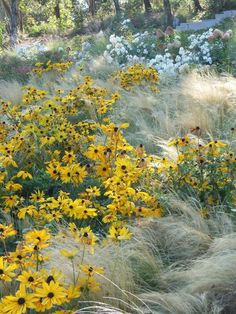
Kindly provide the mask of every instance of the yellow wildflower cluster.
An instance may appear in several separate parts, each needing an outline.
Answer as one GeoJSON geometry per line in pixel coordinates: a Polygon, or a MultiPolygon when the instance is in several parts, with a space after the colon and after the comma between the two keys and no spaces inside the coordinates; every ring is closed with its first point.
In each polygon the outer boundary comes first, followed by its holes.
{"type": "MultiPolygon", "coordinates": [[[[118,124],[112,121],[110,113],[122,95],[94,85],[92,78],[85,76],[79,85],[70,90],[55,90],[54,94],[32,87],[26,87],[20,104],[2,101],[0,105],[0,154],[1,216],[7,219],[0,221],[0,239],[3,248],[0,260],[0,280],[3,284],[1,290],[0,313],[41,313],[46,311],[75,310],[78,299],[86,293],[99,291],[102,287],[99,277],[107,270],[95,265],[87,265],[84,260],[85,252],[93,254],[97,248],[103,245],[109,245],[112,241],[119,246],[133,237],[128,223],[146,218],[160,218],[164,213],[163,199],[167,199],[168,191],[174,191],[183,195],[196,197],[202,207],[199,214],[207,218],[211,208],[218,204],[229,206],[234,201],[236,160],[227,143],[216,140],[205,143],[200,139],[200,129],[196,129],[195,135],[191,134],[170,141],[169,145],[176,149],[176,159],[147,154],[143,142],[136,147],[129,144],[124,135],[129,123],[118,124]],[[61,244],[65,233],[73,240],[73,248],[54,247],[71,265],[73,281],[69,282],[62,274],[50,267],[50,250],[57,239],[61,244]]],[[[147,80],[151,84],[158,81],[157,73],[152,69],[145,69],[138,65],[127,69],[132,74],[123,76],[125,87],[129,87],[147,80]]]]}
{"type": "Polygon", "coordinates": [[[35,68],[33,69],[33,73],[40,77],[43,73],[51,71],[61,72],[65,72],[66,71],[71,67],[73,63],[70,61],[69,61],[62,63],[51,63],[51,61],[49,61],[45,64],[40,62],[35,64],[35,68]]]}
{"type": "Polygon", "coordinates": [[[143,66],[145,65],[139,64],[134,64],[136,65],[129,66],[127,69],[118,71],[115,75],[114,78],[120,82],[121,87],[122,87],[127,90],[131,90],[134,86],[144,86],[148,85],[152,91],[157,92],[158,92],[157,84],[159,80],[158,74],[156,70],[154,68],[148,67],[143,66]]]}
{"type": "Polygon", "coordinates": [[[175,161],[165,158],[162,159],[157,162],[157,169],[159,176],[162,176],[163,182],[169,189],[173,188],[182,195],[184,194],[194,196],[199,200],[203,207],[201,211],[206,216],[206,212],[214,205],[224,205],[229,208],[233,202],[235,190],[235,182],[236,160],[235,154],[230,149],[229,144],[219,140],[215,140],[205,143],[200,139],[200,128],[198,127],[194,129],[195,135],[190,134],[181,138],[177,138],[169,142],[169,146],[173,146],[176,148],[177,158],[175,161]]]}
{"type": "MultiPolygon", "coordinates": [[[[97,275],[105,273],[103,268],[95,266],[82,264],[78,265],[74,265],[73,274],[74,279],[72,283],[68,282],[62,273],[53,268],[49,269],[46,264],[51,259],[46,250],[50,246],[51,234],[47,229],[39,230],[34,229],[25,233],[21,243],[17,245],[16,250],[12,252],[8,252],[5,256],[0,257],[0,279],[4,286],[4,295],[0,302],[0,313],[27,313],[34,310],[34,313],[41,313],[59,306],[66,306],[77,299],[86,291],[96,292],[100,286],[97,275]],[[14,286],[12,292],[9,296],[9,289],[14,286]]],[[[71,252],[66,250],[61,250],[61,254],[72,261],[78,253],[78,251],[71,252]]],[[[17,232],[10,226],[0,226],[5,230],[5,238],[12,236],[17,232]]],[[[86,230],[83,228],[77,232],[78,241],[83,241],[86,230]]],[[[91,231],[87,230],[88,235],[86,238],[87,240],[91,231]]]]}

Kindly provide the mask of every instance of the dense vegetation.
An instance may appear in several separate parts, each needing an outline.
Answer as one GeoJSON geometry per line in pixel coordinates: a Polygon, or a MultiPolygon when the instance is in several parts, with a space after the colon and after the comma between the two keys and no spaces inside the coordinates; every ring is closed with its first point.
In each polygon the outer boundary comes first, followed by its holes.
{"type": "Polygon", "coordinates": [[[210,314],[235,314],[236,210],[236,56],[236,19],[230,17],[214,28],[196,32],[177,32],[171,25],[177,18],[183,21],[204,18],[227,9],[236,9],[234,1],[203,1],[96,0],[82,1],[56,0],[44,1],[6,0],[0,2],[0,165],[0,313],[7,314],[65,313],[210,314]]]}

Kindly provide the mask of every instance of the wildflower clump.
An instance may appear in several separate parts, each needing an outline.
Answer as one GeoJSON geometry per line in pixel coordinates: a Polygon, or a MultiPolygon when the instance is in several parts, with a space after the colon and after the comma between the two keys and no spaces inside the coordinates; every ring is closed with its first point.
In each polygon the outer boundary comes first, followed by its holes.
{"type": "MultiPolygon", "coordinates": [[[[0,312],[9,314],[20,313],[42,313],[48,311],[76,311],[79,299],[86,300],[98,292],[102,295],[106,268],[102,266],[101,259],[94,261],[93,257],[96,251],[112,245],[119,248],[132,239],[133,234],[131,225],[146,219],[159,219],[166,214],[165,201],[173,190],[183,197],[195,197],[201,206],[198,213],[206,218],[219,204],[230,210],[235,202],[235,156],[229,143],[218,140],[205,140],[200,137],[202,131],[197,127],[190,134],[171,140],[169,144],[175,151],[176,158],[160,155],[149,155],[143,142],[134,147],[126,140],[125,133],[129,126],[128,122],[118,123],[112,120],[112,110],[123,95],[96,85],[91,77],[85,75],[78,84],[69,90],[56,89],[52,92],[46,91],[30,86],[25,87],[21,102],[17,104],[5,100],[0,102],[0,128],[1,132],[0,155],[1,212],[0,231],[0,240],[2,244],[0,262],[1,297],[0,312]],[[65,268],[64,272],[59,270],[60,260],[65,268]]],[[[118,76],[124,88],[129,91],[135,85],[141,86],[145,81],[154,86],[158,84],[158,74],[153,68],[146,68],[139,64],[120,72],[118,76]]]]}
{"type": "MultiPolygon", "coordinates": [[[[127,222],[133,219],[147,217],[160,217],[163,213],[156,196],[151,196],[144,186],[150,181],[151,159],[146,152],[143,144],[133,148],[124,137],[124,130],[129,127],[129,123],[117,124],[112,121],[109,114],[121,96],[102,87],[96,86],[92,78],[85,75],[80,83],[69,91],[57,89],[52,93],[30,86],[25,86],[21,104],[2,101],[0,106],[1,118],[1,135],[0,154],[1,212],[8,217],[10,225],[4,218],[0,225],[0,238],[4,248],[0,263],[0,278],[4,285],[0,307],[2,313],[26,313],[30,310],[37,313],[64,308],[74,309],[76,299],[103,289],[99,277],[107,271],[94,263],[87,264],[88,258],[101,245],[112,243],[119,246],[133,237],[127,222]],[[57,238],[61,240],[62,246],[56,250],[71,266],[72,277],[70,281],[51,266],[51,258],[50,253],[57,238]],[[75,242],[70,249],[63,247],[63,240],[65,232],[75,242]]],[[[157,73],[151,69],[144,69],[139,65],[136,69],[138,73],[133,83],[139,83],[144,79],[154,82],[158,81],[157,73]]],[[[65,69],[63,64],[59,69],[65,69]]]]}
{"type": "Polygon", "coordinates": [[[40,77],[44,73],[51,71],[55,71],[61,73],[62,73],[66,71],[72,66],[73,62],[69,61],[65,62],[52,63],[50,60],[45,64],[40,62],[35,64],[35,66],[33,70],[32,70],[34,74],[35,74],[40,77]]]}
{"type": "Polygon", "coordinates": [[[144,65],[140,64],[136,64],[132,66],[130,66],[126,69],[118,71],[119,72],[115,75],[115,79],[117,79],[122,87],[127,90],[131,90],[134,86],[145,86],[147,83],[151,90],[158,92],[157,85],[159,79],[157,71],[154,68],[150,67],[145,67],[144,65]]]}

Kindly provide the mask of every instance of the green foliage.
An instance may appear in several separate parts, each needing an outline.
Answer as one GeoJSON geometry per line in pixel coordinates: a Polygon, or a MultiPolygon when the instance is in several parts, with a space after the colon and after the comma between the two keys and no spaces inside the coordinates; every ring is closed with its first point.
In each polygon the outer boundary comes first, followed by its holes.
{"type": "Polygon", "coordinates": [[[68,54],[65,48],[65,54],[63,49],[63,52],[58,51],[58,45],[60,44],[55,45],[49,50],[44,52],[40,52],[35,54],[28,59],[23,59],[13,53],[7,53],[0,55],[0,80],[9,81],[15,80],[22,83],[27,83],[28,79],[29,79],[32,68],[37,62],[48,63],[46,62],[51,61],[54,63],[59,62],[63,60],[68,59],[68,54]]]}
{"type": "Polygon", "coordinates": [[[43,1],[45,0],[39,0],[31,1],[30,6],[28,1],[22,0],[20,6],[21,11],[24,12],[24,19],[25,29],[30,35],[35,36],[42,35],[42,34],[54,32],[58,29],[63,31],[74,26],[72,14],[72,4],[71,0],[64,0],[59,2],[59,11],[57,11],[57,1],[55,0],[43,1]]]}
{"type": "Polygon", "coordinates": [[[72,49],[76,51],[80,51],[82,48],[82,37],[80,35],[76,35],[78,36],[73,37],[72,42],[72,49]]]}
{"type": "Polygon", "coordinates": [[[46,34],[50,34],[55,33],[57,29],[56,24],[44,22],[40,22],[42,23],[36,24],[36,23],[32,25],[32,26],[28,28],[28,32],[29,36],[34,37],[35,37],[46,34]]]}
{"type": "Polygon", "coordinates": [[[72,15],[75,28],[81,28],[83,25],[83,23],[85,19],[85,15],[83,9],[79,7],[77,10],[73,10],[72,15]]]}
{"type": "Polygon", "coordinates": [[[127,15],[130,16],[134,16],[138,12],[142,11],[143,7],[143,0],[131,0],[127,2],[126,2],[124,6],[124,10],[127,15]]]}
{"type": "Polygon", "coordinates": [[[111,14],[111,10],[113,7],[113,0],[101,0],[100,3],[97,13],[97,16],[103,20],[105,15],[105,17],[106,17],[110,15],[111,14]]]}
{"type": "Polygon", "coordinates": [[[26,83],[29,77],[29,73],[31,69],[31,63],[28,61],[24,61],[15,55],[11,54],[5,54],[0,56],[0,80],[10,81],[12,80],[16,80],[20,82],[26,83]]]}
{"type": "Polygon", "coordinates": [[[4,32],[5,28],[5,24],[2,22],[0,22],[0,49],[2,47],[3,43],[4,32]]]}
{"type": "Polygon", "coordinates": [[[92,56],[95,56],[102,55],[106,49],[106,47],[108,43],[108,41],[106,37],[101,35],[102,36],[93,36],[89,41],[91,45],[90,51],[90,55],[92,56]]]}
{"type": "Polygon", "coordinates": [[[236,48],[236,19],[227,19],[220,25],[220,29],[224,31],[231,29],[233,33],[233,38],[227,43],[225,53],[221,51],[218,52],[222,59],[221,63],[218,66],[219,70],[228,72],[235,76],[236,76],[236,58],[235,54],[236,48]]]}
{"type": "Polygon", "coordinates": [[[206,4],[206,8],[209,13],[219,13],[223,11],[224,10],[236,9],[236,4],[235,0],[216,0],[218,1],[212,0],[207,0],[205,6],[206,4]]]}

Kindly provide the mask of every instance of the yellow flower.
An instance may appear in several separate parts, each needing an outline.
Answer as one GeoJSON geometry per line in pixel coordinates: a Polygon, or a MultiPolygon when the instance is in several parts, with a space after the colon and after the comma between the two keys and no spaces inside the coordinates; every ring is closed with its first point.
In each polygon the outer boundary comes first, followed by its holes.
{"type": "Polygon", "coordinates": [[[84,228],[80,228],[78,231],[78,236],[79,242],[92,246],[95,245],[97,238],[92,231],[90,227],[86,227],[84,228]]]}
{"type": "Polygon", "coordinates": [[[53,160],[49,163],[48,164],[47,171],[54,180],[55,180],[59,179],[60,175],[60,172],[61,168],[60,163],[57,161],[53,160]]]}
{"type": "Polygon", "coordinates": [[[34,288],[38,286],[42,282],[42,278],[38,272],[28,271],[22,271],[22,273],[17,277],[17,281],[20,281],[22,285],[23,284],[28,288],[34,288]]]}
{"type": "Polygon", "coordinates": [[[60,173],[61,181],[64,183],[73,183],[78,184],[82,183],[87,174],[87,171],[86,171],[84,166],[80,166],[80,164],[71,164],[70,166],[62,167],[61,166],[60,173]]]}
{"type": "Polygon", "coordinates": [[[64,163],[68,163],[70,164],[75,161],[76,157],[74,153],[72,151],[66,152],[68,151],[65,151],[65,155],[63,156],[62,160],[64,163]]]}
{"type": "Polygon", "coordinates": [[[100,145],[94,146],[96,145],[91,145],[88,149],[86,153],[85,154],[89,159],[94,160],[104,160],[105,156],[104,158],[104,153],[106,149],[104,146],[100,145]]]}
{"type": "Polygon", "coordinates": [[[38,191],[40,190],[37,191],[33,193],[32,193],[30,197],[31,201],[35,202],[39,202],[40,203],[45,201],[44,196],[44,192],[42,191],[38,191]]]}
{"type": "Polygon", "coordinates": [[[27,179],[27,178],[32,179],[32,176],[29,172],[21,170],[21,171],[18,172],[16,176],[16,177],[20,178],[27,179]]]}
{"type": "Polygon", "coordinates": [[[219,148],[226,147],[227,145],[227,144],[221,141],[215,140],[216,141],[212,141],[208,143],[205,147],[213,148],[215,147],[219,148]]]}
{"type": "Polygon", "coordinates": [[[101,177],[107,178],[109,177],[111,173],[111,169],[110,165],[105,163],[102,163],[100,164],[95,167],[97,175],[101,177]]]}
{"type": "Polygon", "coordinates": [[[86,191],[89,196],[93,198],[101,195],[100,190],[98,187],[94,186],[94,187],[87,188],[86,191]]]}
{"type": "Polygon", "coordinates": [[[105,216],[104,216],[102,220],[104,223],[108,223],[117,221],[117,216],[113,214],[109,214],[105,216]]]}
{"type": "Polygon", "coordinates": [[[87,277],[83,277],[79,279],[79,285],[82,291],[85,290],[85,291],[87,290],[92,292],[96,292],[100,290],[100,285],[97,281],[96,278],[95,278],[91,276],[85,276],[87,277]]]}
{"type": "Polygon", "coordinates": [[[22,189],[22,185],[17,183],[15,183],[11,181],[10,181],[5,185],[5,189],[8,191],[15,191],[13,192],[17,191],[21,191],[22,189]]]}
{"type": "Polygon", "coordinates": [[[59,271],[58,271],[54,268],[52,268],[49,272],[44,269],[41,270],[41,273],[43,277],[44,283],[45,281],[48,285],[51,281],[56,282],[61,282],[59,281],[63,280],[63,274],[59,271]]]}
{"type": "Polygon", "coordinates": [[[4,180],[7,174],[7,173],[2,170],[0,170],[0,183],[3,183],[4,180]]]}
{"type": "Polygon", "coordinates": [[[31,294],[27,294],[25,285],[20,285],[20,289],[16,292],[15,296],[11,296],[11,295],[4,297],[3,301],[2,302],[2,306],[3,312],[0,313],[15,314],[21,314],[26,313],[28,309],[32,309],[35,308],[34,300],[34,296],[31,294]]]}
{"type": "Polygon", "coordinates": [[[11,208],[17,205],[19,201],[19,197],[16,195],[12,195],[10,196],[5,196],[1,197],[6,201],[4,201],[7,207],[11,208]]]}
{"type": "Polygon", "coordinates": [[[70,251],[69,251],[65,249],[60,249],[60,254],[64,256],[69,258],[70,259],[74,258],[77,254],[78,256],[78,253],[79,251],[75,249],[70,251]]]}
{"type": "Polygon", "coordinates": [[[2,224],[0,224],[0,240],[4,240],[9,237],[13,236],[17,234],[16,230],[14,229],[12,224],[6,226],[2,224]]]}
{"type": "Polygon", "coordinates": [[[144,217],[148,216],[149,210],[148,208],[143,207],[139,207],[135,209],[135,212],[137,216],[140,216],[144,217]]]}
{"type": "Polygon", "coordinates": [[[130,240],[132,235],[130,231],[125,227],[117,227],[113,225],[109,228],[109,232],[108,237],[114,240],[120,241],[123,240],[130,240]]]}
{"type": "Polygon", "coordinates": [[[0,257],[0,280],[7,281],[12,281],[16,274],[14,272],[18,267],[15,263],[8,265],[8,264],[4,259],[3,257],[0,257]]]}
{"type": "Polygon", "coordinates": [[[134,169],[134,166],[130,160],[126,158],[117,158],[116,163],[116,174],[119,176],[126,176],[130,174],[134,169]]]}
{"type": "Polygon", "coordinates": [[[79,297],[80,297],[81,293],[80,291],[80,287],[77,285],[73,285],[68,288],[67,289],[67,301],[70,301],[79,297]]]}
{"type": "Polygon", "coordinates": [[[210,216],[209,210],[206,208],[201,208],[199,213],[202,218],[208,219],[210,216]]]}
{"type": "Polygon", "coordinates": [[[81,267],[80,265],[81,269],[84,273],[90,275],[88,276],[93,276],[95,274],[104,274],[104,269],[101,267],[94,266],[88,265],[81,265],[81,267]]]}
{"type": "Polygon", "coordinates": [[[40,140],[42,144],[42,146],[47,145],[51,145],[56,141],[55,137],[51,136],[44,136],[46,137],[41,137],[40,140]]]}
{"type": "Polygon", "coordinates": [[[63,216],[61,212],[59,211],[54,211],[56,210],[52,211],[51,211],[45,215],[45,219],[50,222],[55,220],[56,221],[60,221],[60,220],[63,216]]]}
{"type": "Polygon", "coordinates": [[[40,299],[42,304],[45,308],[46,309],[50,309],[55,305],[60,305],[66,301],[66,294],[67,296],[66,289],[63,287],[59,285],[61,284],[52,281],[48,284],[44,282],[42,285],[42,288],[37,288],[35,294],[36,298],[40,299]]]}
{"type": "Polygon", "coordinates": [[[5,167],[12,166],[16,168],[18,167],[17,163],[16,163],[11,155],[7,155],[9,156],[0,156],[0,164],[1,164],[5,167]]]}
{"type": "Polygon", "coordinates": [[[21,219],[25,219],[26,214],[28,214],[30,216],[34,216],[37,212],[36,207],[33,205],[29,205],[28,207],[20,208],[18,214],[18,218],[21,219]]]}
{"type": "Polygon", "coordinates": [[[97,208],[92,208],[80,206],[77,211],[75,209],[75,211],[71,213],[73,217],[74,216],[77,219],[85,219],[95,217],[97,216],[96,209],[97,208]]]}
{"type": "Polygon", "coordinates": [[[42,229],[44,230],[32,230],[25,234],[25,239],[27,243],[34,246],[34,250],[39,250],[45,248],[46,248],[50,245],[49,244],[50,235],[47,229],[42,229]]]}

